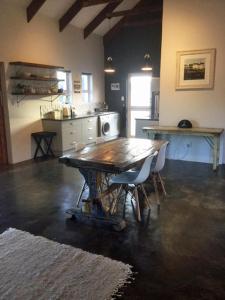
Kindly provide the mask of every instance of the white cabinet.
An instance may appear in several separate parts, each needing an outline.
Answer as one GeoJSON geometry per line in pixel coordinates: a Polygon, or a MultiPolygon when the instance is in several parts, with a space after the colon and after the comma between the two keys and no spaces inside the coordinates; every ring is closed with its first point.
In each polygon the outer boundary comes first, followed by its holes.
{"type": "Polygon", "coordinates": [[[82,139],[82,134],[81,130],[82,124],[82,119],[78,119],[78,120],[67,121],[61,122],[62,131],[62,148],[63,152],[71,149],[74,148],[74,144],[78,142],[83,142],[82,139]]]}
{"type": "Polygon", "coordinates": [[[98,131],[98,117],[88,117],[86,118],[81,118],[73,120],[42,120],[43,128],[44,131],[53,131],[57,133],[56,137],[54,137],[52,144],[52,149],[56,155],[60,155],[75,148],[75,143],[91,144],[96,142],[98,131]]]}
{"type": "Polygon", "coordinates": [[[85,144],[88,144],[96,142],[96,140],[98,132],[98,118],[96,117],[89,117],[87,118],[83,118],[82,121],[82,139],[85,144]]]}
{"type": "Polygon", "coordinates": [[[82,119],[79,119],[75,120],[67,121],[53,120],[42,120],[43,126],[43,130],[46,131],[53,131],[57,133],[56,137],[54,137],[52,144],[52,148],[54,153],[57,155],[61,155],[67,151],[74,149],[75,145],[73,145],[77,142],[83,143],[82,130],[82,119]]]}

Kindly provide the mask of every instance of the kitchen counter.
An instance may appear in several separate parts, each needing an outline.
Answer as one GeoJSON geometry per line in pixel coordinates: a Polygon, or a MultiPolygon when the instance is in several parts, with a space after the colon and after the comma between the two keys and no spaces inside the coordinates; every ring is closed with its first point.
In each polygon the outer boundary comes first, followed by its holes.
{"type": "Polygon", "coordinates": [[[48,118],[43,118],[42,121],[43,130],[50,132],[56,132],[56,136],[53,141],[52,146],[53,152],[57,155],[62,155],[68,151],[74,150],[75,145],[80,143],[86,145],[96,143],[98,137],[111,138],[117,138],[119,134],[119,114],[115,112],[105,111],[103,112],[96,112],[89,114],[83,114],[77,115],[73,117],[55,118],[50,117],[48,118]],[[103,136],[106,131],[106,136],[103,136]]]}
{"type": "Polygon", "coordinates": [[[151,116],[147,116],[145,117],[138,117],[134,119],[139,120],[148,120],[155,121],[159,121],[159,119],[155,119],[150,117],[151,116]]]}
{"type": "Polygon", "coordinates": [[[46,120],[59,121],[69,121],[79,119],[85,118],[94,117],[102,115],[104,115],[116,113],[117,112],[105,111],[103,112],[97,112],[89,114],[85,114],[75,115],[74,117],[70,117],[56,118],[42,118],[42,120],[46,120]]]}

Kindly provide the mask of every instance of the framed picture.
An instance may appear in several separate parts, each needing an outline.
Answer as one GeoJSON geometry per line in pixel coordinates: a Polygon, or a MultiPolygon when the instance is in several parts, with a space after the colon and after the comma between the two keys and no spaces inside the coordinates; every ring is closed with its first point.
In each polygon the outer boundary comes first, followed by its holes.
{"type": "Polygon", "coordinates": [[[215,63],[216,49],[207,49],[203,50],[181,51],[177,52],[177,58],[176,81],[176,90],[183,90],[206,89],[212,89],[214,86],[215,67],[215,63]]]}
{"type": "Polygon", "coordinates": [[[111,90],[117,91],[120,90],[120,83],[111,83],[111,90]]]}
{"type": "Polygon", "coordinates": [[[79,80],[74,80],[74,93],[81,93],[81,81],[79,80]]]}

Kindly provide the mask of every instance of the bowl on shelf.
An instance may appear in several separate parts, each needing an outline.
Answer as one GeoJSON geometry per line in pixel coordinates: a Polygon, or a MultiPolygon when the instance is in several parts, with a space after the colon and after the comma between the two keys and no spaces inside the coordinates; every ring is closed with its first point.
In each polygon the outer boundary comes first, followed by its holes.
{"type": "Polygon", "coordinates": [[[29,72],[25,72],[24,71],[23,76],[28,78],[31,77],[32,74],[29,72]]]}
{"type": "Polygon", "coordinates": [[[52,93],[58,93],[58,87],[56,86],[57,87],[52,87],[51,90],[52,93]]]}

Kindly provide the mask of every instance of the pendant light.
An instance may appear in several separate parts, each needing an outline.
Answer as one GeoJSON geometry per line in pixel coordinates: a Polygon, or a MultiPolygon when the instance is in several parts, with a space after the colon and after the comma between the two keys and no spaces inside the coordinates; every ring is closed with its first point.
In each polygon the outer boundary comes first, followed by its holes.
{"type": "MultiPolygon", "coordinates": [[[[111,56],[108,56],[106,60],[104,71],[106,73],[115,73],[115,68],[113,67],[112,58],[111,56]]],[[[108,17],[108,21],[109,31],[111,30],[111,17],[108,17]]]]}
{"type": "Polygon", "coordinates": [[[113,66],[112,61],[112,57],[109,56],[106,61],[105,67],[104,70],[106,73],[115,73],[115,68],[113,66]]]}
{"type": "Polygon", "coordinates": [[[149,53],[146,53],[144,56],[144,64],[142,68],[141,69],[141,70],[146,72],[148,71],[152,71],[153,68],[152,67],[151,58],[149,53]]]}

